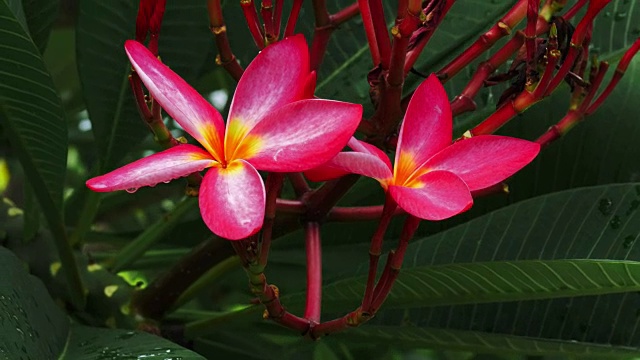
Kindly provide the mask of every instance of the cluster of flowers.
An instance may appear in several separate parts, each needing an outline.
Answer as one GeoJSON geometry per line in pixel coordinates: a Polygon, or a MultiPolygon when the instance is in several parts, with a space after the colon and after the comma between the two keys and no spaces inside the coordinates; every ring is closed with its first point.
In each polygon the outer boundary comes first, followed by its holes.
{"type": "Polygon", "coordinates": [[[295,35],[265,48],[247,68],[239,82],[232,101],[226,127],[220,113],[181,78],[157,59],[145,46],[135,41],[127,41],[125,50],[133,66],[152,96],[179,125],[203,146],[181,144],[126,165],[109,173],[89,180],[86,185],[93,190],[103,192],[151,186],[208,169],[200,186],[199,203],[202,217],[213,233],[230,240],[244,239],[262,228],[265,209],[265,187],[258,170],[270,172],[302,172],[313,181],[328,180],[351,172],[376,179],[404,211],[416,217],[429,220],[442,220],[469,209],[473,203],[472,192],[487,188],[509,177],[535,158],[539,151],[539,144],[503,136],[484,135],[452,142],[452,116],[447,96],[438,79],[432,75],[418,87],[409,104],[400,130],[394,166],[383,151],[353,137],[362,117],[362,105],[314,98],[316,75],[310,71],[308,47],[303,35],[295,35]],[[341,152],[346,145],[353,151],[341,152]]]}

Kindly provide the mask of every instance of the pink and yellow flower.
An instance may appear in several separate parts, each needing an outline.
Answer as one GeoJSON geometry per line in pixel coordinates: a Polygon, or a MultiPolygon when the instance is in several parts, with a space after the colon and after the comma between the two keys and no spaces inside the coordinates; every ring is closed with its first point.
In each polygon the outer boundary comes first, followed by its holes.
{"type": "Polygon", "coordinates": [[[312,98],[315,87],[315,73],[310,71],[308,48],[303,36],[297,35],[283,40],[264,49],[247,68],[235,91],[226,125],[218,111],[180,77],[163,64],[138,42],[128,41],[124,46],[133,66],[152,96],[178,124],[204,147],[182,144],[131,163],[104,175],[89,180],[86,185],[94,191],[103,192],[150,186],[188,175],[208,168],[201,185],[199,196],[200,211],[206,224],[215,234],[231,240],[244,238],[257,232],[263,224],[265,200],[264,184],[257,170],[276,172],[299,172],[315,167],[331,159],[343,148],[355,130],[361,118],[363,108],[359,105],[312,98]]]}
{"type": "Polygon", "coordinates": [[[394,167],[386,154],[376,147],[352,138],[347,145],[354,151],[340,153],[329,162],[305,173],[310,179],[318,181],[340,176],[346,173],[355,173],[376,179],[402,209],[414,216],[428,220],[441,220],[453,216],[470,208],[473,202],[471,192],[487,188],[509,177],[533,160],[539,151],[539,144],[510,137],[489,135],[472,137],[452,144],[452,116],[446,92],[437,78],[433,74],[418,87],[409,104],[400,130],[394,167]]]}

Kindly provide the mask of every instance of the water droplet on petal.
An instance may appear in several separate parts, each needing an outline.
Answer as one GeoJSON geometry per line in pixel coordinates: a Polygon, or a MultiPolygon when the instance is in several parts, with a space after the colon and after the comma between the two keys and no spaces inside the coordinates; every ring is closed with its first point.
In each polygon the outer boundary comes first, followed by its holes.
{"type": "Polygon", "coordinates": [[[139,188],[128,188],[127,187],[126,192],[131,193],[135,193],[138,189],[139,188]]]}

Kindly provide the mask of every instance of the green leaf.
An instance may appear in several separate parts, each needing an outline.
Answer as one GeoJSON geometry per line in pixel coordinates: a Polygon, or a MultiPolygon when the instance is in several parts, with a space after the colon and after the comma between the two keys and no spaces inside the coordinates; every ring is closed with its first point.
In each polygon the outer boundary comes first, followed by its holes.
{"type": "Polygon", "coordinates": [[[489,352],[499,354],[562,355],[582,359],[586,358],[601,359],[626,359],[640,355],[639,349],[601,345],[597,345],[575,341],[558,341],[492,334],[473,331],[448,330],[407,326],[364,326],[364,327],[331,336],[346,341],[364,344],[392,344],[399,347],[409,348],[452,349],[485,353],[489,352]]]}
{"type": "Polygon", "coordinates": [[[22,0],[24,12],[31,37],[42,54],[45,51],[53,24],[56,19],[59,7],[59,0],[22,0]]]}
{"type": "MultiPolygon", "coordinates": [[[[640,260],[640,242],[636,241],[640,235],[640,184],[620,184],[577,189],[542,196],[512,205],[431,237],[414,241],[409,247],[404,267],[408,269],[432,265],[524,260],[581,259],[640,260]]],[[[639,319],[637,311],[638,293],[627,293],[551,300],[534,300],[495,304],[462,305],[418,309],[410,318],[421,326],[438,327],[461,330],[480,330],[496,333],[552,339],[584,341],[594,343],[636,347],[640,345],[640,333],[636,332],[636,323],[639,319]]]]}
{"type": "Polygon", "coordinates": [[[149,358],[195,360],[204,360],[205,358],[189,350],[183,348],[163,338],[146,333],[124,330],[104,329],[75,325],[70,328],[69,342],[64,352],[58,359],[63,360],[84,359],[88,360],[115,359],[142,359],[149,358]]]}
{"type": "Polygon", "coordinates": [[[62,199],[62,188],[66,169],[67,133],[64,117],[60,102],[38,50],[5,0],[1,0],[0,5],[0,61],[3,65],[0,74],[0,114],[3,118],[2,125],[18,155],[27,175],[32,179],[34,187],[42,189],[38,198],[47,211],[60,211],[62,199]]]}
{"type": "MultiPolygon", "coordinates": [[[[513,301],[594,295],[640,291],[640,262],[603,260],[523,260],[519,261],[504,261],[482,262],[412,267],[401,271],[393,291],[385,303],[385,307],[416,307],[513,301]]],[[[364,293],[365,275],[334,282],[323,289],[323,305],[332,308],[356,306],[360,296],[364,293]]],[[[291,295],[295,299],[304,299],[303,295],[291,295]]]]}
{"type": "Polygon", "coordinates": [[[21,261],[6,248],[0,246],[0,311],[0,354],[7,359],[55,359],[64,349],[69,329],[69,319],[52,300],[40,280],[28,274],[25,270],[21,261]]]}
{"type": "Polygon", "coordinates": [[[146,357],[157,357],[183,359],[205,359],[193,352],[182,348],[162,338],[145,333],[123,330],[102,329],[78,325],[70,325],[68,317],[60,309],[51,298],[40,280],[27,273],[22,262],[6,248],[0,246],[0,271],[3,275],[0,279],[0,313],[2,317],[0,323],[0,354],[9,359],[96,359],[115,358],[138,359],[146,357]]]}
{"type": "MultiPolygon", "coordinates": [[[[78,23],[77,42],[79,71],[85,99],[97,143],[102,172],[112,169],[121,163],[122,158],[133,149],[148,132],[138,114],[127,78],[131,69],[124,50],[125,41],[134,37],[135,23],[138,2],[125,0],[106,1],[92,0],[81,0],[78,23]]],[[[212,45],[211,36],[207,28],[206,3],[167,2],[160,38],[159,53],[163,61],[186,80],[191,81],[199,74],[206,62],[212,45]]]]}

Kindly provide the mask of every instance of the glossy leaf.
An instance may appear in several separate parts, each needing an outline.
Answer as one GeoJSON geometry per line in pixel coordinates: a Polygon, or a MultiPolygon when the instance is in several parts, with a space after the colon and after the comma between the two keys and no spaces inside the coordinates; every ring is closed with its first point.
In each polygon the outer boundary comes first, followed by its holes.
{"type": "Polygon", "coordinates": [[[423,348],[447,350],[462,350],[483,353],[489,352],[506,356],[507,354],[552,355],[568,356],[583,359],[625,359],[638,356],[638,350],[631,348],[596,345],[575,341],[557,341],[486,333],[475,331],[448,330],[428,328],[418,328],[410,326],[378,326],[370,325],[337,335],[337,339],[365,344],[391,344],[404,348],[423,348]]]}
{"type": "Polygon", "coordinates": [[[42,54],[44,54],[52,28],[57,16],[60,5],[59,0],[22,0],[22,4],[26,20],[31,38],[42,54]]]}

